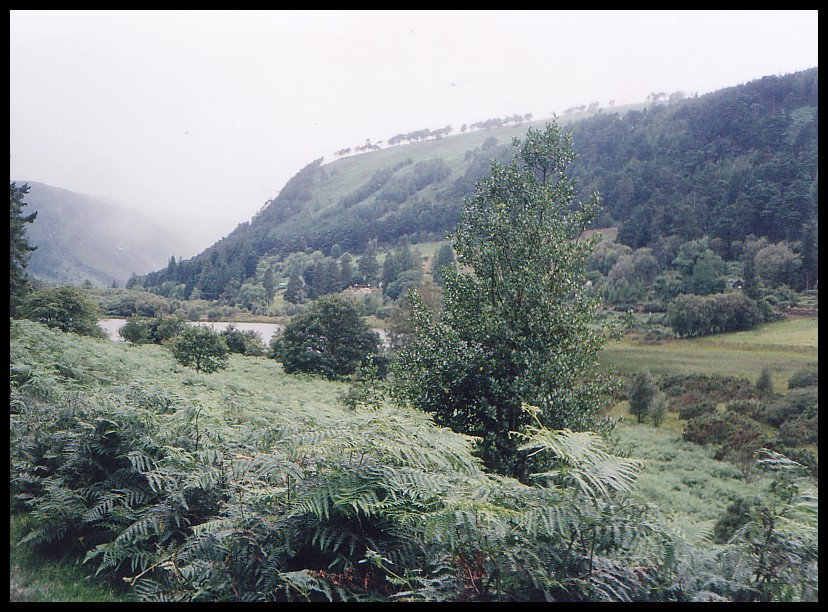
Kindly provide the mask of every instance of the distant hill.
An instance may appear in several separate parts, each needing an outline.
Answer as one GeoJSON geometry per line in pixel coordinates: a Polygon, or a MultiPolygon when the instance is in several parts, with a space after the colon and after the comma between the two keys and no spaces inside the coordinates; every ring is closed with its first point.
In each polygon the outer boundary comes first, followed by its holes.
{"type": "Polygon", "coordinates": [[[95,286],[110,286],[114,282],[123,287],[133,273],[140,275],[167,265],[170,257],[190,257],[222,235],[215,229],[205,228],[193,233],[193,223],[179,224],[165,223],[111,200],[79,193],[33,181],[14,180],[18,186],[28,184],[30,189],[26,199],[26,214],[37,211],[37,220],[26,228],[29,243],[37,248],[32,254],[27,270],[30,275],[45,282],[59,284],[80,284],[88,280],[95,286]],[[188,234],[171,231],[168,227],[188,227],[188,234]]]}
{"type": "MultiPolygon", "coordinates": [[[[818,193],[818,72],[816,68],[798,73],[764,78],[695,98],[672,97],[635,108],[609,108],[564,115],[558,122],[572,130],[576,160],[570,172],[579,182],[582,201],[594,190],[600,192],[604,211],[595,227],[617,227],[618,241],[632,248],[655,247],[669,238],[677,243],[708,237],[725,260],[736,256],[738,243],[752,236],[797,243],[816,233],[818,193]]],[[[447,137],[442,133],[325,163],[321,158],[306,165],[253,218],[198,255],[174,268],[160,269],[139,280],[143,287],[171,292],[184,299],[195,294],[208,299],[233,299],[242,285],[262,285],[263,270],[295,253],[361,254],[371,242],[387,248],[402,244],[440,240],[455,227],[465,198],[473,194],[476,182],[489,175],[491,160],[510,161],[513,155],[512,137],[523,138],[529,126],[543,129],[546,119],[531,121],[505,121],[490,129],[464,129],[447,137]]]]}

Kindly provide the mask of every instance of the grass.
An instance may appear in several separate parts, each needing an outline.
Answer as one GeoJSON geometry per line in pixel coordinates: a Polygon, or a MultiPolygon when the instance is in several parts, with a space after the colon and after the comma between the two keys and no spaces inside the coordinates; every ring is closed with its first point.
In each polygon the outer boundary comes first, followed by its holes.
{"type": "Polygon", "coordinates": [[[685,441],[669,427],[656,428],[647,423],[639,424],[628,420],[616,429],[620,447],[631,456],[644,461],[637,483],[636,495],[639,499],[657,506],[667,522],[673,529],[681,532],[695,545],[703,545],[715,523],[725,512],[728,505],[736,499],[761,500],[766,494],[770,481],[762,478],[747,484],[737,467],[713,458],[714,450],[685,441]]]}
{"type": "Polygon", "coordinates": [[[818,363],[818,319],[791,319],[764,325],[754,330],[692,339],[672,339],[657,344],[645,345],[626,339],[606,347],[599,358],[604,367],[622,374],[631,374],[648,368],[653,375],[675,374],[687,375],[692,374],[732,376],[755,381],[765,366],[771,370],[775,390],[784,391],[787,387],[787,381],[794,372],[804,367],[818,363]]]}
{"type": "Polygon", "coordinates": [[[126,595],[115,590],[95,578],[90,568],[81,566],[77,559],[65,558],[47,559],[26,546],[20,546],[18,542],[26,532],[27,517],[23,515],[10,515],[10,602],[118,602],[127,601],[126,595]]]}
{"type": "MultiPolygon", "coordinates": [[[[766,478],[747,484],[736,466],[713,459],[714,449],[683,441],[681,436],[685,421],[679,420],[676,412],[667,411],[663,424],[657,429],[647,422],[639,423],[629,414],[627,400],[613,406],[609,416],[622,419],[615,432],[621,449],[631,456],[645,461],[638,483],[637,492],[640,498],[655,504],[671,525],[697,544],[705,542],[715,522],[734,499],[763,500],[770,483],[766,478]]],[[[792,319],[764,325],[754,330],[688,340],[672,340],[653,345],[642,345],[628,339],[607,347],[601,357],[603,365],[618,372],[630,374],[646,368],[656,375],[691,374],[734,376],[755,381],[764,366],[771,369],[776,391],[787,391],[787,379],[800,367],[818,364],[818,319],[792,319]]]]}

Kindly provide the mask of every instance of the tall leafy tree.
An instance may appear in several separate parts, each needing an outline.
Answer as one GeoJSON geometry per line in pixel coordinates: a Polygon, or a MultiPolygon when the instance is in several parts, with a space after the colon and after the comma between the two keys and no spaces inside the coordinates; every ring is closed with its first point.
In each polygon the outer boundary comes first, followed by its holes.
{"type": "Polygon", "coordinates": [[[30,254],[37,248],[30,245],[26,236],[26,224],[34,221],[37,215],[36,211],[27,215],[23,215],[23,209],[26,205],[25,198],[29,190],[28,183],[18,187],[15,182],[10,182],[10,314],[11,318],[16,316],[21,299],[26,292],[28,284],[25,272],[30,254]]]}
{"type": "Polygon", "coordinates": [[[638,373],[635,378],[631,388],[629,402],[629,413],[637,417],[637,421],[641,423],[644,417],[649,414],[651,404],[658,391],[656,383],[649,371],[643,370],[638,373]]]}
{"type": "Polygon", "coordinates": [[[187,367],[195,368],[196,372],[212,373],[226,368],[228,364],[228,347],[222,335],[205,326],[185,326],[172,345],[173,355],[178,362],[187,367]]]}
{"type": "Polygon", "coordinates": [[[356,307],[347,300],[334,296],[319,299],[308,311],[293,318],[282,334],[271,341],[271,357],[280,360],[286,373],[302,372],[322,375],[329,379],[337,379],[354,373],[359,366],[368,362],[369,358],[379,352],[379,338],[362,319],[356,307]]]}
{"type": "Polygon", "coordinates": [[[524,140],[514,139],[517,154],[509,165],[491,162],[491,176],[478,183],[476,194],[466,200],[460,223],[451,237],[460,267],[445,274],[444,308],[439,322],[413,291],[411,298],[414,338],[401,353],[396,370],[401,396],[417,407],[432,413],[438,423],[481,438],[480,451],[485,464],[492,470],[522,478],[527,475],[528,459],[518,452],[515,433],[537,424],[550,429],[588,430],[600,427],[609,385],[596,372],[596,358],[610,329],[593,321],[598,302],[585,288],[584,270],[596,240],[582,234],[599,210],[597,192],[585,202],[575,202],[575,181],[565,173],[574,156],[571,137],[552,121],[542,130],[530,128],[524,140]]]}

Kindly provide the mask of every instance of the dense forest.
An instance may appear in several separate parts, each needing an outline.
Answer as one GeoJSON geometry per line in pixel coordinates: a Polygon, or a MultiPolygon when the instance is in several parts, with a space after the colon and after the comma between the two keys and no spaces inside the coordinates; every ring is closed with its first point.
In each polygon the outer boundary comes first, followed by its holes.
{"type": "MultiPolygon", "coordinates": [[[[607,259],[592,262],[593,282],[602,289],[608,304],[626,307],[651,304],[661,310],[680,293],[714,294],[727,282],[760,283],[769,289],[787,288],[799,291],[814,288],[818,275],[818,69],[769,77],[695,98],[675,98],[620,113],[601,109],[587,117],[569,121],[576,157],[572,169],[582,199],[597,190],[603,210],[591,227],[604,230],[608,239],[599,250],[607,259]],[[696,265],[716,272],[712,281],[689,279],[696,265]]],[[[388,284],[400,278],[350,273],[360,256],[400,249],[419,242],[440,240],[457,225],[463,202],[486,174],[492,160],[507,162],[514,154],[509,138],[518,130],[501,127],[371,152],[323,164],[321,157],[305,166],[249,221],[197,256],[186,260],[171,258],[167,268],[130,280],[129,287],[143,287],[168,298],[216,300],[265,314],[273,292],[268,283],[287,283],[291,275],[300,275],[311,296],[339,290],[351,284],[388,284]],[[325,265],[329,268],[313,290],[310,278],[325,265]]]]}

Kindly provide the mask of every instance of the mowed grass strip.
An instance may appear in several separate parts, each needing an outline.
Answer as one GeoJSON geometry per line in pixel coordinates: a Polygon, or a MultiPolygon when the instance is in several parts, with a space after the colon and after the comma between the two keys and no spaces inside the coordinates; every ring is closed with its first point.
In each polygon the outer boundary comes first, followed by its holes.
{"type": "Polygon", "coordinates": [[[600,363],[607,369],[623,374],[632,374],[648,368],[653,375],[683,375],[696,374],[740,377],[754,381],[766,366],[772,374],[775,390],[782,391],[787,390],[787,380],[796,370],[818,364],[818,319],[809,319],[792,319],[766,324],[754,330],[692,339],[672,339],[659,344],[647,345],[638,344],[626,339],[614,344],[608,344],[599,356],[600,363]]]}

